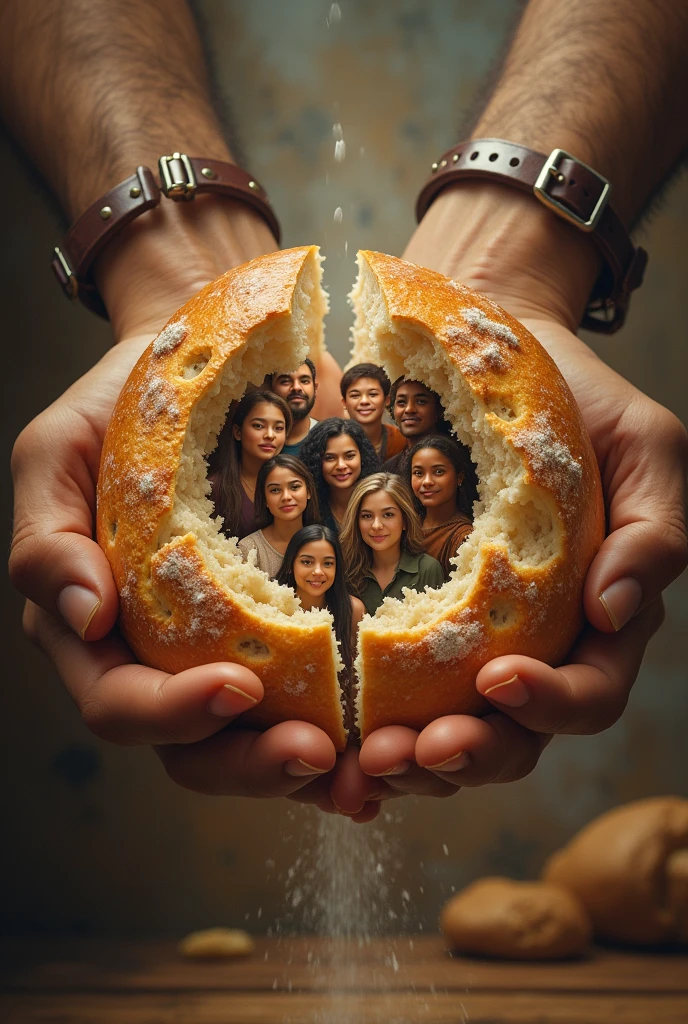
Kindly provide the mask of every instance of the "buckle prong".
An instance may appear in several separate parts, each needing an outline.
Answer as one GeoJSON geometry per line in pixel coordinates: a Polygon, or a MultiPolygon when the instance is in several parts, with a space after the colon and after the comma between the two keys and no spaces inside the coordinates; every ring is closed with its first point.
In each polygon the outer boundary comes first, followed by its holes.
{"type": "Polygon", "coordinates": [[[170,155],[161,156],[158,160],[162,190],[167,197],[176,201],[193,200],[197,187],[197,180],[188,156],[183,153],[175,152],[170,155]]]}
{"type": "Polygon", "coordinates": [[[593,169],[562,149],[554,149],[546,161],[533,187],[534,196],[547,207],[585,232],[590,232],[594,231],[609,200],[611,185],[609,181],[593,169]],[[600,196],[588,220],[578,215],[558,200],[550,195],[547,189],[553,177],[558,183],[563,183],[564,177],[559,169],[562,159],[568,159],[574,161],[593,175],[603,186],[600,196]]]}

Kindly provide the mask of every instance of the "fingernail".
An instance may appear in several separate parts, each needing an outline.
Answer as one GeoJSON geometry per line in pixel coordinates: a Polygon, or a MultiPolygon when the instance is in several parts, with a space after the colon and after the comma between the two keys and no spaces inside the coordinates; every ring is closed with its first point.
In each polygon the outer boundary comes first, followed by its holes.
{"type": "Polygon", "coordinates": [[[226,683],[213,697],[207,706],[207,711],[217,717],[224,718],[237,715],[258,703],[256,698],[240,689],[226,683]]]}
{"type": "Polygon", "coordinates": [[[495,685],[484,691],[484,695],[497,702],[509,707],[523,707],[528,701],[530,696],[526,687],[517,674],[512,677],[501,683],[495,685]]]}
{"type": "Polygon", "coordinates": [[[428,770],[456,771],[463,769],[470,763],[470,754],[466,752],[461,752],[444,761],[434,765],[429,765],[425,766],[428,770]]]}
{"type": "Polygon", "coordinates": [[[317,775],[325,773],[329,769],[321,769],[311,765],[301,759],[296,758],[286,762],[283,767],[285,772],[291,776],[296,777],[304,777],[310,775],[317,775]]]}
{"type": "Polygon", "coordinates": [[[56,605],[61,616],[76,633],[83,639],[90,624],[101,603],[100,598],[91,590],[80,585],[70,584],[63,588],[57,598],[56,605]]]}
{"type": "Polygon", "coordinates": [[[364,806],[365,806],[365,802],[362,803],[360,807],[355,810],[348,811],[341,808],[336,802],[332,796],[331,798],[333,803],[337,810],[339,814],[350,817],[356,814],[360,813],[364,806]]]}
{"type": "Polygon", "coordinates": [[[599,599],[606,612],[611,624],[615,631],[622,629],[639,608],[642,600],[642,589],[640,583],[634,577],[626,577],[616,581],[609,586],[599,595],[599,599]]]}
{"type": "Polygon", "coordinates": [[[409,770],[411,766],[410,761],[401,761],[396,765],[389,769],[381,773],[377,773],[376,777],[395,776],[405,775],[409,770]]]}

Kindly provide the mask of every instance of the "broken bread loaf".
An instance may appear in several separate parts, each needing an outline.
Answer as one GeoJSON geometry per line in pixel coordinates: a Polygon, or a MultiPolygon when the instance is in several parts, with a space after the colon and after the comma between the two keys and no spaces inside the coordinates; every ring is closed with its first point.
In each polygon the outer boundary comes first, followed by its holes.
{"type": "Polygon", "coordinates": [[[98,489],[97,535],[112,567],[120,598],[122,630],[138,659],[171,673],[204,663],[228,660],[248,666],[262,678],[266,697],[241,720],[263,728],[290,718],[310,721],[326,731],[340,751],[346,745],[345,721],[353,721],[363,737],[384,724],[404,724],[420,729],[438,716],[455,713],[481,714],[488,706],[473,686],[479,667],[500,654],[521,653],[555,664],[565,656],[582,624],[582,588],[587,569],[603,537],[603,503],[596,461],[576,403],[555,364],[531,334],[493,302],[436,273],[375,252],[359,253],[359,277],[352,294],[355,315],[353,359],[383,364],[392,379],[404,374],[437,391],[458,438],[469,446],[481,481],[473,532],[458,552],[454,574],[440,590],[408,594],[403,602],[389,598],[359,626],[356,685],[344,694],[338,682],[342,664],[327,610],[303,611],[296,596],[240,557],[235,541],[226,538],[213,518],[205,458],[213,449],[231,403],[273,370],[297,367],[309,353],[316,358],[323,344],[322,321],[327,307],[316,246],[271,253],[228,272],[182,306],[139,360],[118,400],[104,442],[98,489]]]}

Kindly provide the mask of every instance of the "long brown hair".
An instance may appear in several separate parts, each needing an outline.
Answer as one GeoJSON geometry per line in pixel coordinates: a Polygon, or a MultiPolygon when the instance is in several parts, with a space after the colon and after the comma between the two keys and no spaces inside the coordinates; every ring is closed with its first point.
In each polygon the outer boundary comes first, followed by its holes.
{"type": "Polygon", "coordinates": [[[240,480],[241,458],[241,442],[234,437],[233,426],[241,427],[246,419],[257,405],[265,403],[273,405],[279,409],[285,420],[285,440],[292,428],[292,415],[287,403],[279,396],[269,391],[252,391],[244,396],[238,404],[232,418],[227,420],[218,438],[218,446],[209,465],[218,472],[218,499],[216,511],[224,520],[223,532],[234,537],[238,536],[241,522],[241,500],[242,490],[240,480]]]}
{"type": "Polygon", "coordinates": [[[371,548],[362,540],[358,524],[359,511],[364,498],[368,495],[382,491],[389,493],[400,509],[405,521],[405,528],[401,538],[401,550],[414,554],[423,552],[423,535],[419,516],[415,509],[409,488],[397,474],[381,472],[369,476],[355,485],[346,510],[340,534],[340,538],[346,569],[347,586],[360,597],[364,584],[366,571],[372,566],[373,557],[371,548]]]}
{"type": "Polygon", "coordinates": [[[263,529],[274,522],[274,518],[268,507],[265,495],[268,475],[276,468],[281,467],[285,468],[303,481],[310,496],[305,507],[302,518],[303,527],[320,522],[320,515],[315,483],[310,472],[298,458],[287,454],[277,454],[262,465],[257,478],[254,504],[257,529],[263,529]]]}

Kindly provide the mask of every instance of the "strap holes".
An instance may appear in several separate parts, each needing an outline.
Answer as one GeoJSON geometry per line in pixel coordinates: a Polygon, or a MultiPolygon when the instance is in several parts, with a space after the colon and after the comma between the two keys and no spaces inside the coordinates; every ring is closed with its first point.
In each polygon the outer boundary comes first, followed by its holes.
{"type": "Polygon", "coordinates": [[[509,162],[510,167],[515,167],[519,165],[520,161],[518,157],[512,157],[509,162]]]}
{"type": "Polygon", "coordinates": [[[574,187],[576,183],[574,178],[570,179],[570,186],[573,187],[574,187]]]}
{"type": "Polygon", "coordinates": [[[496,161],[498,158],[498,153],[491,153],[489,156],[489,161],[492,162],[496,161]]]}
{"type": "Polygon", "coordinates": [[[471,154],[470,158],[472,161],[476,159],[479,155],[479,151],[475,151],[471,154]]]}

